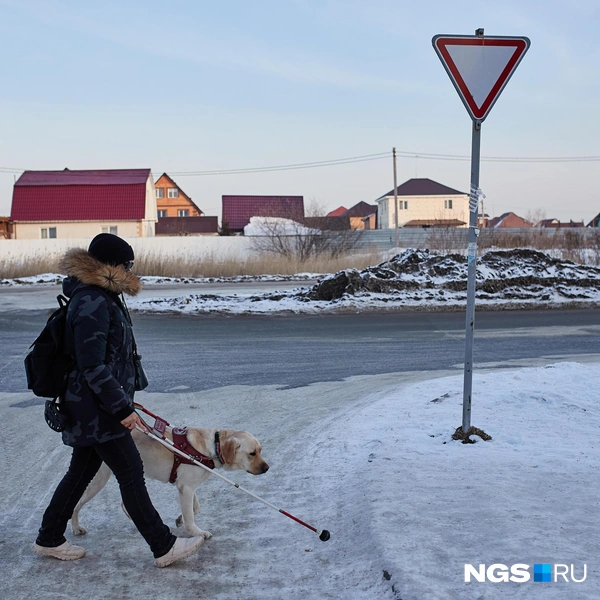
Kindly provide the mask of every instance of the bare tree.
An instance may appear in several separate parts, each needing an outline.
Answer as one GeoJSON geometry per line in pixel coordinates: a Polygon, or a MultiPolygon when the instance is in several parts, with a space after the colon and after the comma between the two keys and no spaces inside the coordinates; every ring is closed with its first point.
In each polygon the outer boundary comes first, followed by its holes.
{"type": "Polygon", "coordinates": [[[324,202],[313,196],[309,198],[307,205],[305,207],[305,217],[325,217],[327,214],[327,210],[325,207],[324,202]]]}
{"type": "Polygon", "coordinates": [[[537,208],[535,209],[530,209],[527,211],[525,219],[531,223],[533,227],[539,227],[540,222],[547,219],[547,214],[545,208],[537,208]]]}

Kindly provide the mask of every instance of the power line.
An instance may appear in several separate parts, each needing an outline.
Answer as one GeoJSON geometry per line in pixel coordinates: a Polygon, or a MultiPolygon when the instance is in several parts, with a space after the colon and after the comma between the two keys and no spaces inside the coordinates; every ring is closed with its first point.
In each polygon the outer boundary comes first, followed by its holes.
{"type": "Polygon", "coordinates": [[[285,170],[291,170],[313,168],[332,166],[377,160],[388,159],[390,156],[389,152],[375,154],[324,161],[317,161],[313,162],[261,167],[220,170],[194,171],[186,172],[170,172],[170,174],[180,176],[190,176],[213,175],[265,172],[285,170]]]}
{"type": "MultiPolygon", "coordinates": [[[[189,171],[181,172],[170,172],[171,175],[180,177],[209,176],[260,173],[328,167],[380,160],[390,159],[390,152],[379,153],[327,160],[259,167],[253,167],[229,169],[189,171]]],[[[490,156],[481,158],[481,161],[505,163],[573,163],[600,162],[600,156],[580,156],[534,157],[518,156],[514,157],[490,156]]],[[[451,161],[469,161],[471,156],[451,154],[414,152],[397,150],[396,153],[398,158],[451,161]]],[[[0,167],[0,174],[13,174],[22,173],[25,169],[10,167],[0,167]]],[[[88,174],[73,171],[69,174],[73,176],[88,174]]],[[[152,175],[159,175],[157,172],[152,175]]]]}

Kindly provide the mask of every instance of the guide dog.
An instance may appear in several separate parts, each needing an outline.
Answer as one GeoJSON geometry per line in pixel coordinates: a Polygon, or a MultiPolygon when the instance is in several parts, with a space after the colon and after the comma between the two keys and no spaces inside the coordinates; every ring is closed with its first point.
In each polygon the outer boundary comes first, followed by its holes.
{"type": "MultiPolygon", "coordinates": [[[[249,433],[244,431],[222,430],[189,427],[187,431],[187,442],[203,455],[212,459],[216,468],[222,468],[227,471],[242,470],[254,475],[266,473],[270,467],[261,456],[262,445],[249,433]],[[220,452],[216,452],[215,431],[219,431],[220,452]]],[[[213,536],[210,532],[199,529],[194,522],[194,515],[198,513],[200,506],[195,492],[198,486],[210,476],[210,472],[194,464],[179,464],[174,484],[178,491],[182,514],[176,519],[177,527],[183,525],[187,534],[191,536],[203,536],[206,540],[213,536]]],[[[134,429],[132,436],[142,458],[145,476],[166,483],[170,481],[175,455],[158,442],[150,438],[140,431],[134,429]]],[[[79,513],[82,507],[104,488],[112,473],[104,462],[75,508],[71,517],[71,527],[74,535],[85,535],[88,531],[79,524],[79,513]]],[[[168,439],[173,440],[172,428],[168,427],[164,434],[168,439]]],[[[122,503],[123,510],[127,513],[122,503]]]]}

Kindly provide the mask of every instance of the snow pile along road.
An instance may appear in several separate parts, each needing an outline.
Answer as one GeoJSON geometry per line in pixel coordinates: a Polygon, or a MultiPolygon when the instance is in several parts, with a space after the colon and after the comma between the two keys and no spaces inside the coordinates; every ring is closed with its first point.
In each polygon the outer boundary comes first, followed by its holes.
{"type": "MultiPolygon", "coordinates": [[[[278,313],[309,313],[412,309],[459,310],[466,305],[467,275],[467,258],[457,254],[445,255],[433,254],[426,250],[408,250],[380,264],[363,270],[348,269],[326,277],[312,287],[257,295],[189,295],[171,299],[154,298],[132,302],[132,307],[139,310],[196,313],[261,314],[278,313]]],[[[593,306],[600,303],[600,269],[553,258],[541,252],[527,249],[517,249],[505,251],[489,251],[480,258],[477,265],[477,304],[490,309],[531,308],[538,307],[593,306]]]]}
{"type": "MultiPolygon", "coordinates": [[[[158,276],[141,276],[140,278],[144,285],[177,284],[236,283],[257,282],[275,282],[294,281],[303,282],[317,279],[324,276],[322,273],[308,273],[286,274],[243,275],[228,277],[180,277],[158,276]]],[[[65,275],[57,273],[45,273],[39,275],[8,279],[0,279],[0,286],[13,287],[28,285],[55,285],[62,284],[65,275]]]]}
{"type": "MultiPolygon", "coordinates": [[[[517,249],[508,251],[489,251],[477,263],[477,299],[482,300],[522,300],[551,301],[557,296],[567,299],[595,299],[600,288],[600,269],[555,259],[541,252],[525,249],[517,249]]],[[[467,284],[467,258],[458,254],[442,255],[432,254],[427,250],[410,250],[394,257],[390,260],[362,271],[346,270],[326,278],[315,285],[309,295],[312,300],[332,300],[346,295],[355,295],[367,292],[400,295],[416,294],[420,298],[436,301],[445,301],[462,293],[466,294],[467,284]]]]}

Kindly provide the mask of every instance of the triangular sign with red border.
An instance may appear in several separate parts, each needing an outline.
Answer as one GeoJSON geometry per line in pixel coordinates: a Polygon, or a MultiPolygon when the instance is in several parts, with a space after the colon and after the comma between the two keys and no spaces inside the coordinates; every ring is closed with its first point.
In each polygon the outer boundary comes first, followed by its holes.
{"type": "Polygon", "coordinates": [[[530,40],[524,37],[462,36],[454,35],[435,35],[431,42],[472,119],[481,122],[485,119],[530,46],[530,40]]]}

